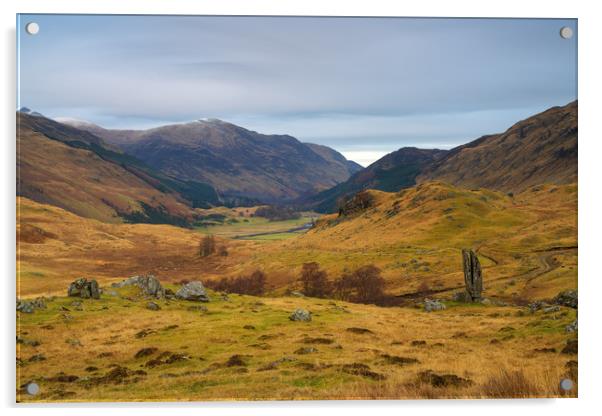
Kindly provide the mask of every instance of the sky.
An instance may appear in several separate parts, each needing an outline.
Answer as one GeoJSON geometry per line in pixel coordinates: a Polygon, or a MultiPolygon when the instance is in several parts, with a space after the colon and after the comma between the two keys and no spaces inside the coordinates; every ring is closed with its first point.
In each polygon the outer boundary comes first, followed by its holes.
{"type": "Polygon", "coordinates": [[[156,16],[20,15],[18,22],[18,106],[26,106],[49,117],[68,117],[89,121],[107,128],[147,128],[205,118],[218,118],[265,134],[289,134],[302,141],[327,145],[364,166],[403,146],[448,149],[487,134],[502,132],[516,122],[555,105],[563,105],[577,98],[577,22],[572,19],[454,19],[156,16]],[[38,22],[40,29],[37,35],[26,34],[25,27],[28,22],[38,22]],[[563,26],[572,27],[575,36],[564,40],[558,33],[563,26]]]}

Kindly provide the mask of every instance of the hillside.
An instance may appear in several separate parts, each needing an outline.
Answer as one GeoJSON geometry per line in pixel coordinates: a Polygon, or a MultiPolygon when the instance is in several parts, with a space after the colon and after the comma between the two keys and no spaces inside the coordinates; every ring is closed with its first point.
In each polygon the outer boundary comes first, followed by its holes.
{"type": "Polygon", "coordinates": [[[151,167],[176,178],[207,183],[216,188],[224,198],[249,198],[266,202],[287,202],[299,197],[326,189],[344,181],[360,167],[349,162],[334,150],[305,144],[288,135],[264,135],[217,119],[210,119],[159,127],[147,130],[110,130],[80,122],[72,122],[84,129],[88,129],[105,140],[147,163],[151,167]]]}
{"type": "Polygon", "coordinates": [[[91,133],[59,123],[41,116],[35,116],[18,112],[17,117],[18,127],[17,144],[17,195],[28,197],[36,201],[61,207],[82,216],[109,222],[153,222],[186,225],[192,220],[192,206],[207,206],[218,201],[217,196],[212,188],[204,184],[180,181],[155,172],[136,159],[121,153],[91,133]]]}
{"type": "Polygon", "coordinates": [[[578,103],[575,101],[561,107],[554,107],[515,124],[504,133],[485,136],[467,144],[453,149],[445,156],[424,169],[417,179],[418,183],[434,180],[438,180],[468,188],[487,188],[510,192],[519,192],[531,186],[547,183],[562,184],[577,182],[577,121],[578,103]]]}
{"type": "Polygon", "coordinates": [[[302,204],[319,212],[333,212],[337,210],[339,202],[364,189],[371,189],[394,192],[414,185],[416,177],[425,167],[444,156],[447,151],[435,149],[420,149],[412,147],[406,147],[386,155],[366,168],[352,175],[348,180],[329,189],[321,192],[302,201],[302,204]]]}
{"type": "Polygon", "coordinates": [[[463,286],[461,249],[473,247],[478,253],[484,269],[486,296],[515,302],[552,296],[561,290],[577,288],[577,185],[545,185],[533,187],[511,197],[503,193],[484,189],[468,190],[438,182],[430,182],[394,193],[370,190],[364,192],[364,207],[351,201],[346,208],[347,215],[332,214],[319,219],[315,227],[302,236],[265,247],[257,251],[247,266],[249,270],[260,266],[277,278],[281,286],[294,282],[303,263],[315,261],[334,279],[344,272],[370,263],[382,269],[389,293],[404,295],[418,294],[422,287],[449,297],[463,286]]]}

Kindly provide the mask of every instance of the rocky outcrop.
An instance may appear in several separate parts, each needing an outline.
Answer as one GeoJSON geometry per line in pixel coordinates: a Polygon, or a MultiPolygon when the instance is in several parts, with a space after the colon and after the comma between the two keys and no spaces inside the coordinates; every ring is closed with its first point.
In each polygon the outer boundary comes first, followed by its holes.
{"type": "Polygon", "coordinates": [[[46,302],[44,298],[38,298],[31,300],[22,300],[16,299],[16,311],[24,313],[32,313],[38,309],[46,309],[46,302]]]}
{"type": "Polygon", "coordinates": [[[308,311],[304,309],[298,308],[288,317],[292,321],[311,321],[311,312],[308,311]]]}
{"type": "Polygon", "coordinates": [[[553,304],[569,307],[576,309],[578,308],[578,294],[577,290],[567,290],[559,293],[553,300],[553,304]]]}
{"type": "Polygon", "coordinates": [[[188,283],[184,285],[177,291],[175,295],[177,299],[202,302],[209,302],[210,300],[203,285],[200,281],[194,281],[188,283]]]}
{"type": "Polygon", "coordinates": [[[96,280],[88,280],[83,277],[78,279],[71,283],[68,289],[68,296],[73,297],[100,299],[100,289],[98,284],[96,280]]]}
{"type": "Polygon", "coordinates": [[[467,300],[474,302],[480,302],[482,299],[483,281],[480,263],[476,255],[473,250],[463,249],[462,251],[464,276],[467,296],[467,300]]]}
{"type": "Polygon", "coordinates": [[[446,309],[445,305],[442,303],[436,300],[425,299],[424,304],[424,310],[427,312],[437,311],[446,309]]]}
{"type": "Polygon", "coordinates": [[[140,275],[131,277],[121,282],[112,284],[112,287],[119,288],[127,286],[135,286],[139,287],[146,296],[150,296],[159,299],[165,297],[166,291],[162,286],[159,280],[153,275],[140,275]]]}

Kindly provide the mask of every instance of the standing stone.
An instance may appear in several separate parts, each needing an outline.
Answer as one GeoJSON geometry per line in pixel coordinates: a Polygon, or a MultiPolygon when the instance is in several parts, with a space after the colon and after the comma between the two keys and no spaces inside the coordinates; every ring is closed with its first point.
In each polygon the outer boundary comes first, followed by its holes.
{"type": "Polygon", "coordinates": [[[483,289],[482,275],[480,263],[476,255],[473,250],[462,249],[463,260],[463,264],[465,283],[467,295],[467,300],[474,302],[478,302],[482,300],[481,293],[483,289]]]}

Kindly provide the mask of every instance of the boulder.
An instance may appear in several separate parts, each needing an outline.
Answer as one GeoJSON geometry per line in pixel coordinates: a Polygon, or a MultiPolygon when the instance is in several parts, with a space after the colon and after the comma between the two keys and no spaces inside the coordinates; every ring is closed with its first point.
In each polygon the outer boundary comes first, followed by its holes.
{"type": "Polygon", "coordinates": [[[153,275],[139,275],[131,277],[121,282],[112,284],[112,287],[119,288],[127,286],[135,286],[139,287],[146,296],[150,296],[159,299],[164,298],[166,293],[159,280],[153,275]]]}
{"type": "Polygon", "coordinates": [[[68,289],[68,296],[73,297],[100,299],[100,293],[99,286],[96,280],[88,280],[84,277],[78,279],[71,283],[68,289]]]}
{"type": "Polygon", "coordinates": [[[578,332],[578,321],[576,318],[573,322],[565,327],[565,331],[568,333],[578,332]]]}
{"type": "Polygon", "coordinates": [[[577,290],[568,290],[559,293],[553,300],[553,304],[569,307],[576,309],[578,308],[578,294],[577,290]]]}
{"type": "Polygon", "coordinates": [[[424,310],[427,312],[437,311],[446,309],[445,305],[442,303],[436,300],[425,299],[424,304],[424,310]]]}
{"type": "Polygon", "coordinates": [[[209,302],[210,300],[203,285],[200,281],[193,281],[183,285],[175,294],[176,298],[184,300],[204,302],[209,302]]]}
{"type": "Polygon", "coordinates": [[[304,309],[298,308],[288,317],[292,321],[311,321],[311,312],[308,311],[304,309]]]}
{"type": "Polygon", "coordinates": [[[153,302],[148,302],[146,306],[146,308],[150,310],[157,311],[161,309],[161,308],[157,303],[153,302]]]}
{"type": "Polygon", "coordinates": [[[40,297],[32,300],[22,300],[16,299],[16,311],[24,313],[32,313],[38,309],[46,309],[46,302],[45,298],[40,297]]]}

